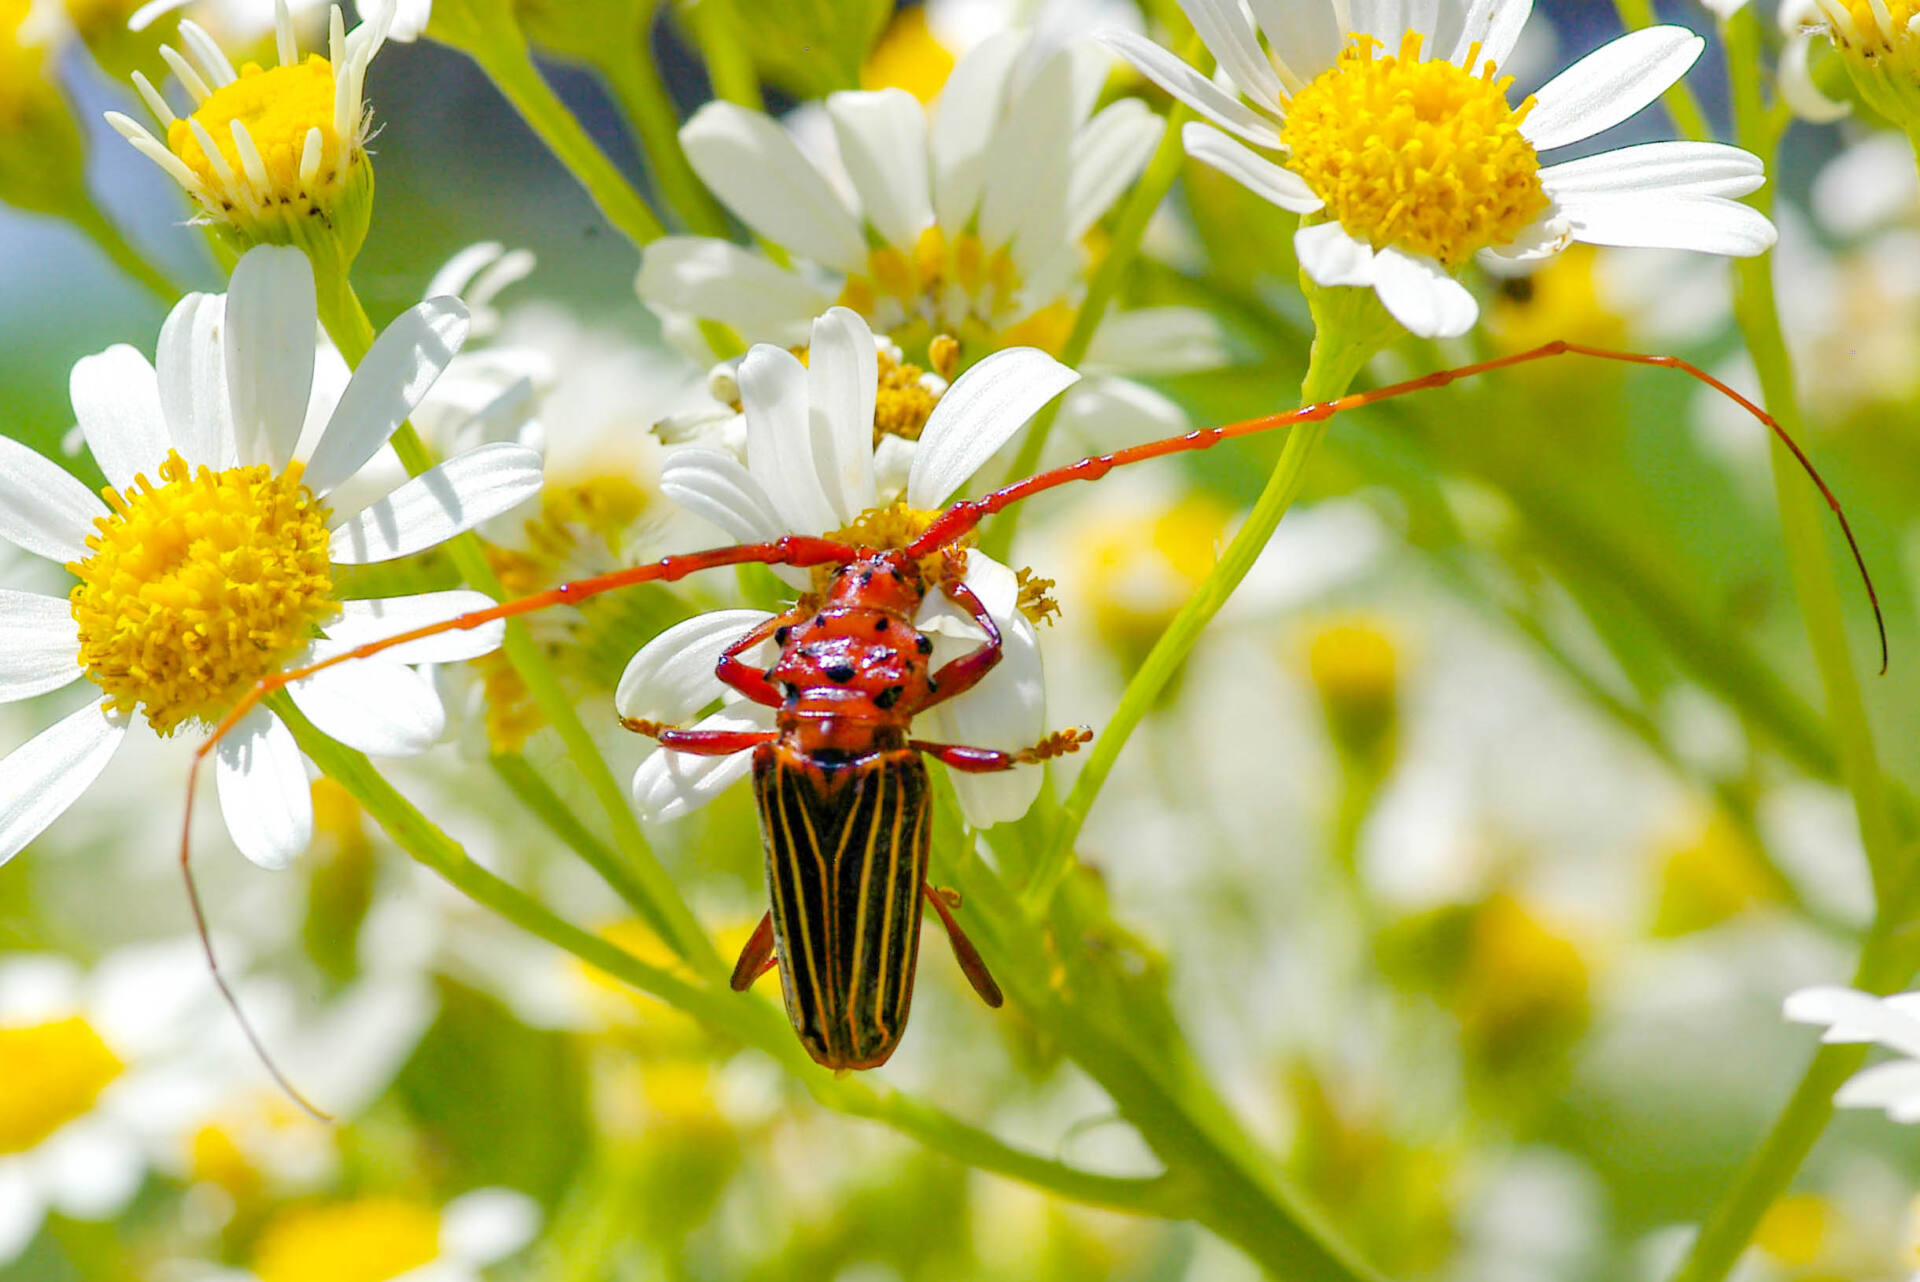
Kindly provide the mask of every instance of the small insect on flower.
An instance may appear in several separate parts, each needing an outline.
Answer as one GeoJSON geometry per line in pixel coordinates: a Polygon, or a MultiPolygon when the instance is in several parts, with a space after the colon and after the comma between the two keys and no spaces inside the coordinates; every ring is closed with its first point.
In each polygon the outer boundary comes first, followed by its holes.
{"type": "MultiPolygon", "coordinates": [[[[698,800],[750,768],[759,809],[772,907],[743,950],[731,980],[737,990],[778,965],[791,1021],[811,1057],[833,1070],[878,1067],[898,1046],[910,1003],[923,902],[933,905],[975,990],[992,1006],[1001,992],[952,917],[957,900],[929,883],[931,794],[926,755],[956,772],[956,781],[1013,777],[1019,768],[1070,753],[1092,738],[1084,728],[1039,735],[1014,748],[913,738],[914,719],[955,709],[988,688],[1009,654],[1011,611],[998,618],[973,583],[982,555],[966,546],[983,520],[1031,496],[1134,464],[1302,423],[1493,370],[1566,354],[1681,370],[1742,405],[1787,445],[1836,513],[1879,621],[1877,598],[1841,508],[1810,462],[1762,409],[1685,360],[1559,342],[1269,416],[1201,430],[1092,457],[935,509],[1029,417],[1072,382],[1072,372],[1033,348],[1000,351],[957,379],[936,407],[916,450],[906,505],[875,509],[869,437],[877,377],[873,339],[847,311],[820,317],[807,369],[781,348],[759,346],[743,361],[741,381],[749,441],[747,466],[718,453],[701,465],[712,475],[681,487],[742,542],[635,565],[388,637],[261,680],[198,750],[195,768],[264,696],[339,663],[638,584],[676,581],[705,569],[762,563],[807,587],[790,608],[774,616],[739,610],[701,616],[644,648],[622,682],[623,723],[668,748],[644,765],[635,789],[647,800],[653,763],[665,793],[698,800]],[[957,610],[977,629],[971,649],[936,663],[929,606],[957,610]],[[696,711],[723,691],[746,706],[684,729],[670,720],[696,711]],[[845,401],[854,414],[826,410],[845,401]]],[[[968,813],[979,826],[1021,813],[1032,794],[1015,807],[968,813]]]]}

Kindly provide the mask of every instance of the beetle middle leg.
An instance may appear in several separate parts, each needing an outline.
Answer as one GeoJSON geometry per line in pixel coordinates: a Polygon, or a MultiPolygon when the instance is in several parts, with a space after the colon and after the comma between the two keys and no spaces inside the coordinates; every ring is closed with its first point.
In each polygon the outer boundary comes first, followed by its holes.
{"type": "Polygon", "coordinates": [[[1092,731],[1084,726],[1050,733],[1031,747],[1012,751],[911,740],[909,746],[936,759],[951,768],[970,773],[988,773],[1009,770],[1019,765],[1034,764],[1072,753],[1092,739],[1092,731]]]}

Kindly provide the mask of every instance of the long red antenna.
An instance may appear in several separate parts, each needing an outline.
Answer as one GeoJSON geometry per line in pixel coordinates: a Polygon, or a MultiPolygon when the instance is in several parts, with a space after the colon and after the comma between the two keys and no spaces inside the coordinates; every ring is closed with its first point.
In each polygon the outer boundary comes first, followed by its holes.
{"type": "Polygon", "coordinates": [[[1316,422],[1359,407],[1443,386],[1473,375],[1567,354],[1679,370],[1729,398],[1762,423],[1786,447],[1833,512],[1850,551],[1874,615],[1881,654],[1881,675],[1888,671],[1889,653],[1886,626],[1876,590],[1853,530],[1839,502],[1810,459],[1772,415],[1713,375],[1679,357],[1626,352],[1558,340],[1531,349],[1445,370],[1285,412],[1196,431],[1095,456],[1037,474],[975,500],[955,503],[933,522],[908,549],[909,556],[926,556],[971,531],[985,518],[1031,496],[1071,482],[1097,480],[1116,468],[1178,453],[1208,449],[1222,441],[1307,422],[1316,422]]]}

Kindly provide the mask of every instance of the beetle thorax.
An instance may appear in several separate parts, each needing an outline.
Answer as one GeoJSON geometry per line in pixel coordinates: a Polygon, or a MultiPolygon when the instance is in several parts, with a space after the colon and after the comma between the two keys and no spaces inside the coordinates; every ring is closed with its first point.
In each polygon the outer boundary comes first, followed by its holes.
{"type": "Polygon", "coordinates": [[[824,750],[858,756],[899,745],[914,712],[924,705],[934,690],[930,675],[931,640],[911,623],[926,593],[918,572],[895,554],[879,554],[850,563],[836,572],[823,604],[810,616],[775,633],[781,652],[767,674],[786,696],[778,717],[780,728],[808,753],[824,750]]]}

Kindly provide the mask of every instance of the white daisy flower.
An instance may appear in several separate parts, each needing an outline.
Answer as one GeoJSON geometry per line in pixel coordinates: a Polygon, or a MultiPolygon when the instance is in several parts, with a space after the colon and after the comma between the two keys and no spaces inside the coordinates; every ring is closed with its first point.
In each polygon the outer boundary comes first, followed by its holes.
{"type": "MultiPolygon", "coordinates": [[[[297,23],[325,15],[332,6],[332,0],[151,0],[135,10],[126,23],[130,31],[143,31],[165,15],[185,9],[191,11],[191,19],[204,25],[233,45],[247,47],[275,31],[279,9],[286,8],[297,23]]],[[[372,0],[358,7],[364,12],[383,5],[392,9],[387,38],[399,42],[413,42],[423,33],[431,14],[432,0],[372,0]]]]}
{"type": "MultiPolygon", "coordinates": [[[[1777,21],[1787,40],[1781,51],[1778,69],[1779,95],[1797,115],[1812,122],[1825,123],[1843,118],[1851,112],[1851,103],[1830,98],[1815,84],[1810,73],[1811,43],[1823,25],[1819,0],[1782,0],[1776,11],[1777,21]]],[[[1701,0],[1702,4],[1723,21],[1747,7],[1749,0],[1701,0]]]]}
{"type": "MultiPolygon", "coordinates": [[[[807,366],[779,346],[757,345],[740,365],[739,380],[747,433],[746,463],[714,451],[682,449],[666,462],[660,487],[667,495],[742,542],[761,542],[791,534],[828,535],[901,546],[1036,412],[1078,379],[1073,371],[1034,348],[993,353],[957,379],[930,413],[909,470],[903,507],[881,508],[871,436],[879,368],[872,333],[854,312],[835,307],[813,323],[807,366]]],[[[1012,570],[970,549],[965,580],[1003,632],[1003,660],[977,688],[927,713],[930,738],[992,748],[1019,749],[1036,742],[1044,729],[1044,688],[1037,633],[1019,607],[1020,586],[1012,570]]],[[[703,613],[664,632],[637,653],[621,678],[615,702],[622,715],[678,723],[720,699],[722,708],[695,724],[698,729],[772,729],[775,710],[745,701],[713,675],[722,650],[769,616],[753,609],[703,613]]],[[[662,749],[647,757],[633,779],[635,802],[651,818],[676,817],[704,803],[747,773],[751,753],[705,758],[662,749]]],[[[1040,771],[1019,769],[995,774],[952,775],[969,822],[981,827],[1020,816],[1039,792],[1040,771]]],[[[935,667],[977,646],[984,638],[972,621],[940,592],[931,592],[914,626],[933,636],[935,667]]],[[[789,583],[808,586],[806,572],[776,566],[789,583]]]]}
{"type": "Polygon", "coordinates": [[[204,961],[196,938],[114,952],[87,973],[66,958],[17,953],[0,962],[0,1062],[5,1062],[6,1089],[0,1092],[0,1268],[27,1248],[48,1212],[95,1222],[116,1217],[136,1194],[163,1135],[171,1134],[181,1115],[176,1104],[192,1085],[190,1066],[200,1042],[223,1014],[205,981],[204,961]]]}
{"type": "Polygon", "coordinates": [[[186,1274],[197,1282],[331,1282],[344,1277],[397,1282],[482,1282],[484,1270],[521,1250],[537,1236],[542,1218],[537,1202],[522,1193],[502,1188],[484,1188],[464,1194],[440,1207],[410,1196],[369,1194],[348,1200],[293,1204],[270,1218],[254,1241],[249,1269],[234,1270],[209,1267],[186,1274]]]}
{"type": "Polygon", "coordinates": [[[1479,305],[1455,275],[1476,255],[1516,261],[1549,257],[1575,241],[1753,256],[1774,243],[1772,224],[1737,199],[1765,181],[1761,160],[1730,145],[1683,142],[1641,144],[1541,168],[1538,154],[1584,140],[1636,114],[1691,67],[1705,43],[1682,27],[1656,27],[1624,35],[1573,65],[1515,107],[1506,100],[1511,79],[1499,75],[1532,9],[1531,0],[1326,1],[1252,0],[1257,27],[1239,0],[1182,0],[1182,6],[1223,69],[1225,89],[1143,37],[1112,31],[1101,38],[1202,117],[1182,133],[1188,153],[1284,209],[1309,217],[1294,239],[1302,266],[1319,285],[1371,287],[1398,323],[1423,338],[1462,335],[1477,319],[1479,305]]]}
{"type": "Polygon", "coordinates": [[[250,63],[237,72],[212,35],[188,18],[178,24],[186,55],[163,44],[160,55],[195,105],[190,115],[179,117],[143,73],[134,72],[134,84],[161,127],[164,139],[121,112],[105,113],[113,128],[176,181],[200,207],[201,220],[238,239],[241,249],[256,243],[301,244],[351,261],[364,239],[373,200],[372,164],[365,145],[372,132],[372,115],[363,98],[368,67],[388,36],[393,9],[370,5],[371,17],[348,32],[337,4],[330,11],[328,54],[301,58],[290,14],[283,4],[274,23],[280,65],[267,70],[250,63]]]}
{"type": "MultiPolygon", "coordinates": [[[[755,233],[802,261],[792,270],[723,240],[669,236],[646,246],[637,286],[642,299],[669,317],[723,321],[750,341],[800,344],[813,318],[834,302],[850,308],[917,358],[937,334],[958,338],[965,359],[1019,344],[1060,351],[1084,294],[1090,260],[1082,239],[1139,175],[1165,126],[1140,100],[1125,99],[1092,111],[1106,75],[1105,58],[1084,42],[1023,66],[1026,37],[1005,31],[977,45],[958,60],[932,107],[899,88],[831,94],[825,102],[826,128],[813,157],[779,121],[726,102],[708,103],[680,131],[690,162],[703,181],[755,233]]],[[[1193,308],[1155,308],[1111,319],[1098,330],[1087,364],[1112,371],[1163,372],[1223,362],[1218,325],[1193,308]]]]}
{"type": "Polygon", "coordinates": [[[1879,1043],[1903,1056],[1860,1071],[1839,1088],[1833,1099],[1837,1107],[1882,1108],[1892,1120],[1904,1123],[1920,1122],[1920,993],[1908,992],[1883,998],[1843,987],[1816,987],[1795,992],[1786,998],[1782,1012],[1789,1021],[1827,1026],[1820,1040],[1825,1043],[1879,1043]]]}
{"type": "MultiPolygon", "coordinates": [[[[482,594],[458,590],[359,602],[336,598],[332,566],[384,561],[428,549],[533,496],[541,485],[540,455],[519,445],[491,444],[451,459],[342,520],[323,501],[385,443],[463,342],[466,311],[453,299],[415,306],[386,329],[339,395],[313,395],[316,315],[312,271],[299,251],[262,247],[240,260],[227,295],[189,295],[172,311],[159,337],[158,368],[124,344],[78,362],[71,377],[74,410],[92,453],[111,483],[104,503],[55,463],[0,437],[0,538],[71,569],[81,580],[69,600],[8,590],[0,617],[0,699],[11,701],[59,689],[85,675],[102,693],[0,762],[0,861],[13,856],[73,803],[107,766],[137,712],[159,733],[217,722],[258,679],[379,637],[485,605],[482,594]]],[[[353,748],[383,756],[420,753],[439,738],[445,717],[429,681],[405,665],[463,660],[495,649],[500,628],[450,633],[295,683],[288,693],[319,729],[353,748]]],[[[236,845],[259,865],[281,867],[306,845],[313,824],[306,767],[287,726],[264,706],[242,719],[219,747],[215,771],[222,810],[236,845]]]]}

